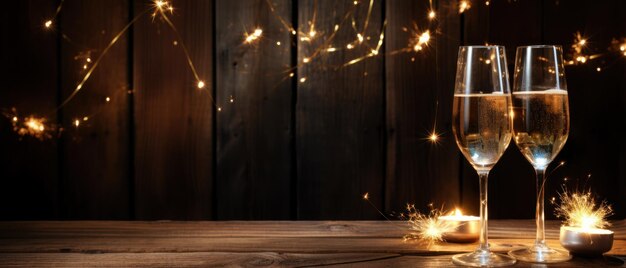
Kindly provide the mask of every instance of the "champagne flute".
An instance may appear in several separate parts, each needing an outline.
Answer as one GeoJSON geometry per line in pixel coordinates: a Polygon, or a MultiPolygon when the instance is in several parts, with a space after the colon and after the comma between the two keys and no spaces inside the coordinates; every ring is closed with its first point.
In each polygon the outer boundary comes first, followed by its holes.
{"type": "Polygon", "coordinates": [[[487,196],[488,174],[506,150],[512,136],[512,121],[510,116],[511,98],[508,80],[508,75],[504,46],[463,46],[459,48],[453,106],[453,132],[458,146],[465,157],[472,165],[479,175],[480,193],[480,233],[479,246],[474,252],[456,255],[452,259],[455,264],[478,267],[485,266],[505,266],[515,264],[516,260],[509,256],[490,252],[487,237],[487,196]]]}
{"type": "Polygon", "coordinates": [[[562,50],[560,46],[526,46],[517,48],[514,77],[513,100],[513,129],[515,142],[522,153],[535,169],[536,175],[537,196],[536,203],[536,239],[534,245],[528,248],[517,249],[509,252],[510,255],[522,261],[541,263],[552,263],[566,261],[572,258],[567,252],[550,248],[545,243],[544,206],[545,173],[546,169],[563,147],[568,137],[569,125],[569,112],[567,88],[562,57],[562,50]]]}

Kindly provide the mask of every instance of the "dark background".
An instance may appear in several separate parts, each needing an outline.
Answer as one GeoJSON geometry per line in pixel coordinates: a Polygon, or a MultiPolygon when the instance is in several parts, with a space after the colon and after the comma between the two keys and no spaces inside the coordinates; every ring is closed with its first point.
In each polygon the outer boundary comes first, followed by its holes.
{"type": "MultiPolygon", "coordinates": [[[[319,33],[327,36],[343,14],[353,6],[352,1],[310,0],[271,0],[276,9],[273,14],[265,0],[174,0],[174,21],[206,86],[199,91],[173,31],[164,22],[144,17],[108,53],[78,96],[57,113],[53,112],[84,75],[78,53],[91,50],[95,59],[116,33],[137,14],[149,7],[150,2],[127,0],[95,1],[66,0],[52,30],[43,28],[43,22],[54,15],[58,0],[6,1],[0,11],[0,108],[9,110],[14,106],[21,115],[42,115],[66,128],[60,136],[43,141],[13,133],[10,118],[0,118],[0,219],[214,219],[380,219],[378,213],[360,197],[368,191],[372,203],[385,212],[402,211],[408,201],[425,210],[427,204],[457,206],[477,215],[478,177],[458,151],[449,127],[457,46],[487,43],[505,45],[511,66],[517,45],[556,44],[568,51],[578,30],[588,38],[589,54],[604,53],[598,60],[566,67],[571,113],[570,139],[555,162],[568,162],[550,177],[545,199],[555,196],[566,176],[570,187],[583,184],[614,205],[616,219],[626,216],[626,143],[618,129],[626,128],[626,57],[607,51],[613,38],[626,37],[626,1],[492,0],[487,7],[484,1],[471,0],[472,8],[459,16],[456,1],[433,1],[439,19],[434,24],[427,21],[428,1],[375,0],[366,34],[374,46],[386,19],[385,42],[379,55],[345,67],[333,68],[367,52],[364,47],[325,54],[309,64],[299,66],[292,79],[288,68],[312,53],[315,46],[291,37],[276,16],[305,30],[314,16],[319,33]],[[431,29],[431,44],[420,52],[390,53],[406,47],[413,25],[431,29]],[[254,44],[243,44],[243,34],[263,27],[263,38],[254,44]],[[426,139],[436,119],[441,141],[435,145],[426,139]],[[75,118],[90,117],[77,128],[70,126],[75,118]]],[[[535,189],[534,171],[512,143],[490,177],[490,218],[534,218],[535,189]]],[[[351,30],[341,30],[333,42],[341,46],[356,38],[351,30]]],[[[369,1],[361,1],[356,11],[357,25],[362,28],[369,1]]],[[[546,215],[553,218],[552,207],[548,204],[546,215]]]]}

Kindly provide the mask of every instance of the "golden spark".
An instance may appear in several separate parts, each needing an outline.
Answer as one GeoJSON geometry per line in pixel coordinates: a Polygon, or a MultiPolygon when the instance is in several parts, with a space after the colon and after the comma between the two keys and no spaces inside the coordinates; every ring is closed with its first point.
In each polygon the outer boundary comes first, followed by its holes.
{"type": "Polygon", "coordinates": [[[431,31],[427,30],[425,32],[421,33],[416,33],[412,39],[411,37],[410,43],[410,47],[412,47],[413,51],[417,52],[422,50],[424,46],[427,46],[430,40],[430,32],[431,31]]]}
{"type": "Polygon", "coordinates": [[[465,12],[466,10],[470,9],[471,5],[469,1],[467,0],[461,0],[459,4],[459,14],[461,14],[465,12]]]}
{"type": "Polygon", "coordinates": [[[589,56],[585,54],[585,49],[588,43],[588,39],[583,36],[580,32],[576,32],[574,36],[574,41],[571,46],[572,50],[572,60],[569,61],[568,64],[583,64],[587,62],[587,60],[592,59],[592,56],[589,56]]]}
{"type": "Polygon", "coordinates": [[[357,34],[357,39],[359,43],[362,43],[364,40],[364,38],[362,34],[360,33],[357,34]]]}
{"type": "Polygon", "coordinates": [[[429,137],[429,140],[434,143],[437,143],[439,139],[438,133],[437,135],[434,131],[429,137]]]}
{"type": "Polygon", "coordinates": [[[430,10],[428,14],[428,18],[431,20],[435,19],[436,18],[436,14],[434,10],[430,10]]]}
{"type": "Polygon", "coordinates": [[[173,12],[173,8],[170,4],[170,3],[166,1],[156,0],[152,2],[154,3],[153,4],[154,10],[152,16],[155,17],[159,14],[157,13],[162,13],[167,10],[168,11],[171,13],[173,12]]]}
{"type": "Polygon", "coordinates": [[[261,36],[263,32],[263,30],[259,28],[256,28],[253,33],[250,34],[246,33],[244,34],[245,42],[247,43],[251,43],[259,39],[261,36]]]}
{"type": "Polygon", "coordinates": [[[205,82],[201,80],[202,81],[198,81],[197,86],[197,88],[201,89],[205,87],[205,82]]]}
{"type": "Polygon", "coordinates": [[[63,6],[64,0],[60,0],[55,12],[54,16],[50,19],[44,22],[44,27],[49,29],[50,28],[52,27],[53,23],[53,22],[58,16],[61,11],[63,6]]]}
{"type": "Polygon", "coordinates": [[[42,117],[30,116],[26,117],[21,121],[18,115],[15,108],[13,108],[10,113],[4,113],[5,117],[11,118],[11,121],[13,129],[18,135],[23,136],[31,136],[40,140],[48,139],[52,137],[52,133],[55,129],[54,125],[48,124],[46,122],[46,118],[42,117]]]}
{"type": "Polygon", "coordinates": [[[564,189],[562,193],[559,193],[560,204],[556,208],[556,216],[563,219],[566,225],[584,228],[603,228],[608,226],[611,224],[605,219],[609,216],[613,214],[613,208],[605,201],[597,202],[589,190],[582,192],[575,192],[571,193],[564,189]]]}
{"type": "Polygon", "coordinates": [[[423,214],[416,210],[415,206],[412,204],[407,204],[407,210],[405,218],[406,218],[409,225],[410,232],[403,237],[403,241],[414,240],[420,240],[428,242],[429,245],[436,242],[443,241],[443,233],[454,231],[458,226],[452,221],[443,221],[438,218],[445,214],[439,209],[431,208],[429,214],[423,214]]]}
{"type": "Polygon", "coordinates": [[[363,199],[365,200],[369,200],[369,193],[367,192],[363,195],[363,199]]]}

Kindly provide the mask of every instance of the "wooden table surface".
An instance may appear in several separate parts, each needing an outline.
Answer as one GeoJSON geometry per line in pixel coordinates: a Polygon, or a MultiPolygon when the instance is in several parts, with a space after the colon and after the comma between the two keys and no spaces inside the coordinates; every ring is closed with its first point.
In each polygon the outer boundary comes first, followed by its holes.
{"type": "MultiPolygon", "coordinates": [[[[402,222],[372,221],[307,221],[289,222],[285,221],[243,222],[239,221],[197,222],[174,222],[168,221],[146,222],[92,221],[73,221],[55,222],[43,221],[39,222],[0,222],[0,266],[23,267],[110,267],[114,266],[137,267],[270,266],[304,267],[315,266],[390,267],[455,267],[451,262],[451,254],[473,250],[477,244],[438,243],[429,247],[419,242],[403,242],[401,238],[406,231],[406,225],[402,222]]],[[[515,247],[532,244],[534,235],[534,222],[530,220],[491,220],[490,225],[490,243],[494,251],[505,252],[515,247]]],[[[593,259],[576,257],[570,262],[548,266],[564,267],[624,266],[626,255],[626,220],[615,222],[611,228],[615,232],[614,248],[603,257],[593,259]]],[[[558,240],[558,222],[547,222],[547,237],[551,246],[560,247],[558,240]]],[[[526,263],[518,263],[517,267],[531,267],[526,263]]]]}

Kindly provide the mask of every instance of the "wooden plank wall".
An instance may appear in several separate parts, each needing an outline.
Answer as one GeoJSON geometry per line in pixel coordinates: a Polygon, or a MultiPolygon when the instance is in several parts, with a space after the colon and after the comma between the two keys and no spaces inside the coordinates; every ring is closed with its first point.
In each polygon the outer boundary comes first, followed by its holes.
{"type": "MultiPolygon", "coordinates": [[[[5,109],[17,108],[20,118],[34,114],[45,114],[54,109],[57,103],[58,71],[59,44],[56,32],[58,25],[54,25],[52,30],[44,29],[43,22],[54,15],[55,1],[51,0],[7,1],[5,8],[0,9],[1,32],[3,37],[0,43],[0,85],[0,108],[5,109]]],[[[54,219],[58,217],[59,201],[59,170],[58,141],[54,139],[42,141],[28,137],[22,138],[13,132],[9,118],[2,117],[0,132],[0,180],[3,185],[0,189],[0,219],[54,219]]],[[[49,118],[54,122],[56,117],[49,118]]]]}
{"type": "MultiPolygon", "coordinates": [[[[586,35],[596,52],[605,52],[612,39],[626,36],[626,5],[620,1],[597,3],[578,1],[472,1],[470,9],[459,15],[457,1],[432,1],[437,20],[427,20],[430,1],[375,1],[369,12],[369,1],[292,0],[212,1],[175,0],[173,14],[169,15],[179,32],[180,38],[164,21],[147,16],[137,21],[109,52],[80,93],[56,115],[53,111],[73,90],[84,73],[85,51],[91,51],[91,59],[95,60],[113,36],[135,16],[150,8],[149,0],[118,0],[99,3],[67,0],[50,30],[42,23],[53,16],[58,0],[8,1],[9,8],[0,9],[1,34],[11,41],[1,42],[0,108],[17,108],[22,117],[31,114],[45,115],[65,128],[61,137],[42,141],[13,133],[10,118],[0,118],[0,219],[215,219],[219,220],[320,219],[381,219],[377,213],[361,196],[369,191],[371,202],[386,213],[403,210],[407,202],[424,209],[427,204],[458,206],[477,214],[478,187],[476,174],[460,155],[451,132],[451,105],[458,45],[505,44],[510,71],[514,64],[515,46],[542,43],[559,44],[568,52],[576,30],[586,35]],[[431,44],[420,52],[396,53],[406,47],[412,34],[431,28],[431,44]],[[378,55],[345,67],[341,65],[375,48],[382,28],[386,39],[378,55]],[[319,34],[311,42],[290,34],[292,24],[305,34],[313,27],[319,34]],[[205,87],[199,90],[184,53],[184,44],[205,87]],[[346,44],[356,41],[356,33],[363,33],[365,45],[345,50],[346,44]],[[263,29],[260,39],[246,44],[244,35],[263,29]],[[433,128],[442,135],[437,145],[426,140],[433,128]],[[315,53],[319,46],[340,48],[332,53],[315,53]],[[355,23],[343,18],[345,13],[354,14],[355,23]],[[336,24],[342,30],[330,38],[336,24]],[[78,118],[80,126],[71,125],[78,118]]],[[[565,178],[591,186],[596,194],[614,204],[617,219],[626,216],[625,143],[617,130],[626,125],[626,86],[624,59],[614,54],[588,64],[567,67],[572,124],[569,141],[555,162],[566,161],[567,165],[551,175],[546,197],[553,197],[565,178]]],[[[490,177],[490,217],[495,218],[532,218],[534,214],[534,172],[512,143],[490,177]]]]}
{"type": "Polygon", "coordinates": [[[292,176],[295,165],[292,159],[293,139],[292,100],[296,93],[289,75],[293,48],[290,30],[281,23],[277,16],[288,22],[292,21],[292,1],[241,1],[217,0],[216,5],[216,39],[220,41],[216,43],[216,99],[221,111],[216,115],[217,125],[216,140],[217,160],[215,183],[216,183],[217,219],[291,219],[294,215],[292,176]],[[251,34],[259,27],[263,28],[262,39],[252,45],[245,42],[242,32],[251,34]]]}
{"type": "MultiPolygon", "coordinates": [[[[177,0],[174,15],[169,16],[181,35],[182,41],[167,24],[157,18],[153,22],[148,16],[138,22],[134,29],[133,67],[134,123],[135,121],[134,188],[135,215],[139,219],[208,219],[212,217],[213,171],[213,129],[214,111],[212,99],[213,91],[212,73],[213,23],[213,3],[209,1],[177,0]],[[187,46],[191,58],[200,77],[205,82],[205,88],[197,89],[197,83],[188,66],[182,45],[187,46]]],[[[142,1],[135,1],[135,13],[138,14],[146,9],[146,3],[142,1]]]]}
{"type": "MultiPolygon", "coordinates": [[[[384,107],[383,62],[380,57],[369,59],[347,67],[339,67],[349,60],[365,54],[375,46],[382,23],[382,3],[377,0],[372,8],[368,26],[364,22],[357,23],[355,27],[371,45],[367,46],[359,46],[351,50],[341,50],[331,54],[323,54],[309,64],[305,64],[305,58],[312,58],[320,41],[304,42],[298,46],[298,79],[296,117],[296,138],[298,193],[298,217],[302,219],[334,218],[341,219],[357,218],[361,219],[375,217],[377,213],[359,198],[367,191],[376,197],[375,202],[379,208],[383,191],[384,173],[383,169],[385,157],[383,147],[384,121],[383,108],[384,107]]],[[[313,24],[320,31],[331,32],[335,24],[341,27],[351,27],[343,17],[346,12],[355,12],[355,16],[365,18],[369,8],[367,3],[354,4],[348,1],[329,1],[303,0],[298,3],[299,29],[307,34],[313,24]]],[[[341,46],[357,38],[353,31],[338,31],[332,46],[341,46]]]]}
{"type": "MultiPolygon", "coordinates": [[[[98,68],[84,86],[85,91],[78,95],[63,108],[60,121],[66,128],[61,140],[63,145],[59,153],[61,164],[61,217],[72,219],[90,218],[95,219],[124,219],[129,216],[128,171],[129,160],[128,125],[128,114],[127,37],[123,36],[101,61],[98,68]],[[75,125],[77,119],[79,124],[75,125]]],[[[125,26],[128,20],[128,1],[124,0],[106,1],[67,1],[64,6],[60,29],[68,38],[61,45],[61,96],[66,97],[75,91],[76,86],[117,32],[125,26]],[[93,12],[83,12],[89,10],[93,12]]]]}
{"type": "Polygon", "coordinates": [[[456,55],[459,43],[460,20],[455,6],[444,2],[432,7],[439,11],[437,20],[428,20],[426,16],[430,9],[429,1],[413,1],[409,3],[400,1],[387,1],[387,38],[386,49],[390,53],[407,47],[407,41],[413,34],[438,27],[441,31],[432,33],[433,41],[432,45],[417,53],[404,53],[386,58],[386,77],[387,166],[385,206],[388,210],[402,210],[407,202],[415,203],[417,208],[426,209],[428,204],[445,204],[449,206],[460,206],[458,169],[459,161],[458,150],[450,130],[452,115],[451,101],[453,92],[456,55]],[[436,133],[442,133],[441,140],[434,144],[427,139],[435,127],[436,133]]]}

